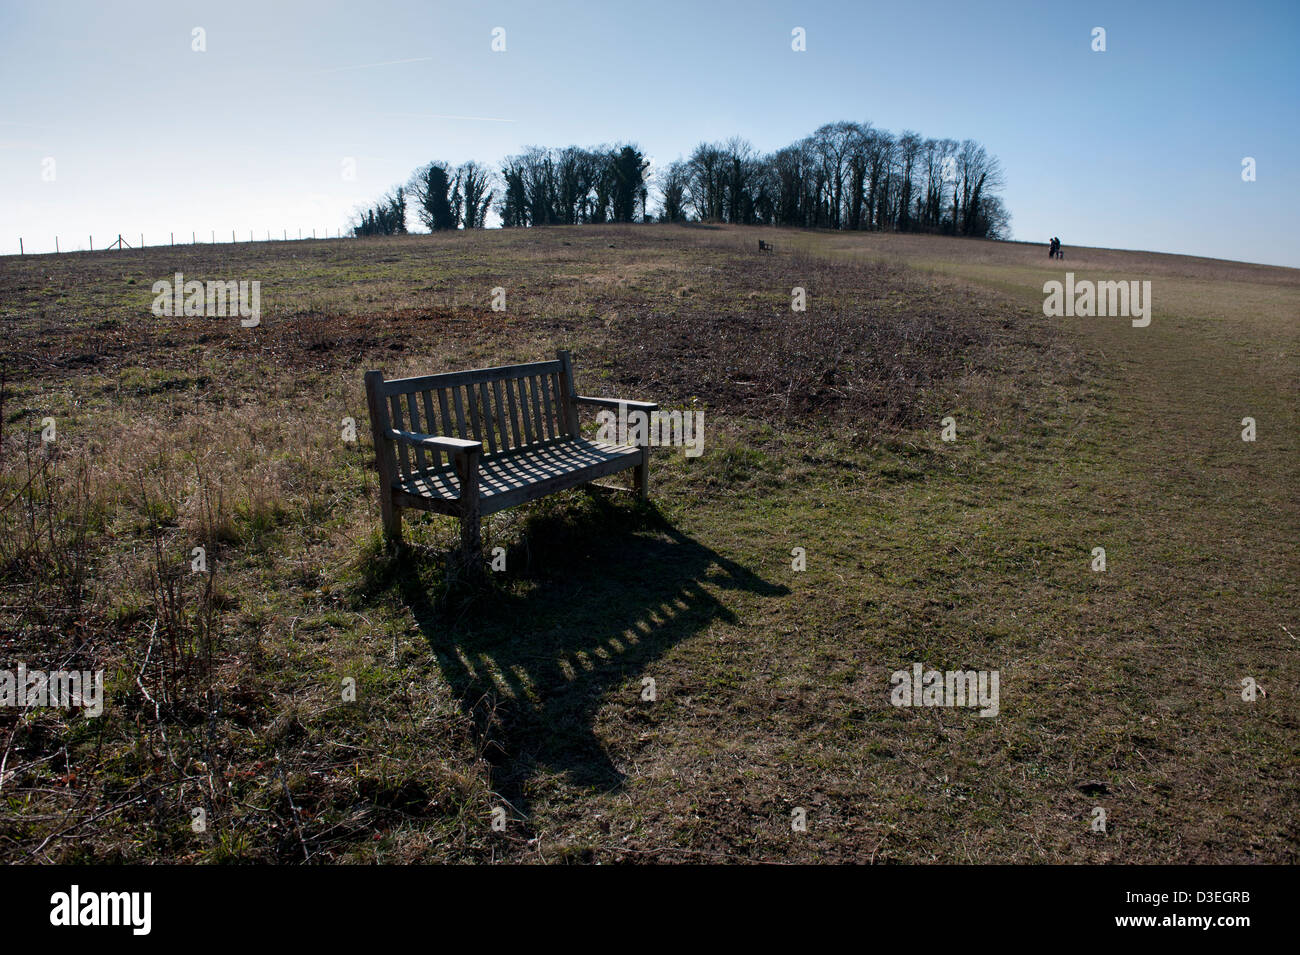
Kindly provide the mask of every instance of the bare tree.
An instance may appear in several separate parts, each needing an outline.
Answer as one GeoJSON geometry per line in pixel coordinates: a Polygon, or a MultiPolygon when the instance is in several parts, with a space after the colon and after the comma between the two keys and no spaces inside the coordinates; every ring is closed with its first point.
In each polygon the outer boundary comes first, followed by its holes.
{"type": "Polygon", "coordinates": [[[489,190],[492,178],[491,170],[473,161],[469,161],[459,167],[456,174],[461,194],[461,210],[460,219],[465,229],[480,229],[485,227],[486,214],[495,193],[489,190]]]}
{"type": "Polygon", "coordinates": [[[811,137],[811,142],[821,162],[823,179],[828,190],[827,205],[829,216],[829,226],[836,229],[841,228],[845,177],[851,152],[863,135],[863,129],[858,123],[838,122],[821,126],[811,137]]]}
{"type": "Polygon", "coordinates": [[[904,131],[897,140],[899,179],[895,217],[896,227],[899,231],[910,231],[912,224],[912,206],[914,194],[914,180],[918,163],[923,147],[922,140],[916,132],[904,131]]]}
{"type": "Polygon", "coordinates": [[[725,156],[722,148],[714,144],[700,143],[687,161],[691,173],[687,195],[690,203],[694,208],[697,218],[703,221],[721,221],[724,215],[725,203],[725,156]]]}
{"type": "Polygon", "coordinates": [[[691,173],[686,163],[678,159],[672,163],[657,177],[661,198],[660,222],[678,222],[687,220],[686,203],[686,196],[691,173]]]}

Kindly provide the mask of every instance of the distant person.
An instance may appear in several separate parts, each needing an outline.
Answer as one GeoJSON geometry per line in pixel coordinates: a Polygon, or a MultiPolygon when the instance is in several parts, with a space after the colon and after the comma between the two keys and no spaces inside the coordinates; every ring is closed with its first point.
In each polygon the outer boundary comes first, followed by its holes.
{"type": "Polygon", "coordinates": [[[1056,256],[1058,260],[1063,260],[1064,256],[1061,242],[1058,237],[1055,241],[1056,256]]]}
{"type": "Polygon", "coordinates": [[[1049,241],[1049,258],[1055,259],[1057,253],[1058,243],[1058,239],[1054,237],[1049,241]]]}

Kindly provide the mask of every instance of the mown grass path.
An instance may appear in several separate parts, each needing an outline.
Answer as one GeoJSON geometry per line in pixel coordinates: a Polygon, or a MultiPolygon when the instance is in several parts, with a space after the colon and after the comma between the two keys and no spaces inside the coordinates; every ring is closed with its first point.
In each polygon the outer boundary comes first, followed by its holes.
{"type": "MultiPolygon", "coordinates": [[[[1140,330],[1123,318],[1055,319],[1093,366],[1088,374],[1021,404],[1015,394],[988,395],[952,410],[962,435],[955,445],[931,444],[902,455],[901,466],[870,455],[855,464],[874,480],[855,481],[832,469],[795,481],[775,520],[761,509],[727,536],[734,547],[770,537],[809,544],[810,568],[798,583],[792,634],[746,661],[776,660],[772,686],[793,685],[805,720],[786,760],[822,764],[801,774],[838,793],[809,837],[819,858],[838,843],[909,861],[1294,861],[1297,850],[1297,579],[1297,437],[1295,337],[1300,294],[1286,270],[1261,270],[1274,284],[1156,274],[1154,323],[1140,330]],[[893,709],[886,704],[887,674],[918,660],[938,669],[1001,669],[1003,713],[987,723],[961,711],[893,709]],[[1243,702],[1241,680],[1253,678],[1269,695],[1243,702]],[[1108,570],[1092,572],[1092,548],[1105,547],[1108,570]],[[1096,807],[1107,812],[1107,833],[1089,831],[1096,807]],[[1257,421],[1257,441],[1240,440],[1245,416],[1257,421]]],[[[1042,281],[1060,273],[1025,262],[972,262],[964,256],[915,263],[996,289],[1027,309],[1021,320],[1041,323],[1042,281]]],[[[1070,263],[1079,278],[1141,277],[1150,257],[1102,253],[1070,263]]]]}
{"type": "MultiPolygon", "coordinates": [[[[1075,375],[1045,374],[1041,391],[1022,394],[984,382],[952,406],[960,440],[944,445],[938,431],[856,453],[821,435],[750,431],[729,451],[749,481],[742,494],[695,497],[675,515],[686,534],[793,590],[789,598],[723,596],[737,618],[669,651],[655,669],[668,685],[654,746],[626,748],[621,706],[605,706],[605,740],[639,770],[626,784],[649,852],[668,828],[677,846],[700,857],[928,861],[1294,861],[1297,853],[1297,569],[1297,427],[1294,348],[1300,292],[1285,269],[1275,284],[1189,277],[1161,264],[1154,284],[1155,320],[1142,330],[1123,318],[1053,320],[1088,365],[1075,375]],[[897,709],[889,704],[889,674],[917,662],[939,669],[998,669],[1003,709],[993,720],[950,709],[897,709]],[[808,808],[809,830],[790,832],[791,807],[808,808]],[[789,550],[807,550],[807,572],[791,572],[789,550]],[[1253,703],[1242,700],[1242,679],[1265,688],[1253,703]],[[1245,416],[1257,421],[1257,441],[1240,440],[1245,416]],[[1107,571],[1092,571],[1094,547],[1106,548],[1107,571]],[[1106,811],[1106,833],[1091,830],[1097,808],[1106,811]]],[[[1041,282],[1061,274],[1027,261],[975,262],[955,243],[957,255],[913,264],[997,290],[1018,321],[1043,324],[1041,282]]],[[[1140,278],[1152,269],[1142,256],[1100,253],[1071,263],[1079,278],[1140,278]]],[[[587,827],[570,815],[559,828],[580,832],[587,827]]]]}

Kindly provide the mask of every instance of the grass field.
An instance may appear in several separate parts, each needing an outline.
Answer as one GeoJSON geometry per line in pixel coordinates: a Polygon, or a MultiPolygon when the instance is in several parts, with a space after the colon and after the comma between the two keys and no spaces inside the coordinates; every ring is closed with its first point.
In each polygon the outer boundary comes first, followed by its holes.
{"type": "Polygon", "coordinates": [[[1300,671],[1297,359],[1300,271],[1140,252],[1076,249],[1049,263],[1041,246],[910,236],[660,226],[558,228],[388,239],[197,246],[1,260],[0,629],[5,666],[104,668],[107,704],[100,719],[50,708],[0,708],[0,857],[7,861],[1167,862],[1296,862],[1300,851],[1300,671]],[[410,548],[395,557],[381,543],[362,373],[420,373],[547,358],[571,348],[580,391],[705,411],[704,455],[655,451],[650,508],[628,496],[573,491],[485,521],[485,547],[506,547],[508,569],[474,585],[447,576],[457,525],[447,518],[408,519],[410,548]],[[1154,320],[1043,317],[1043,283],[1069,270],[1081,278],[1151,280],[1154,320]],[[155,318],[151,285],[180,271],[187,279],[260,280],[262,324],[244,329],[236,318],[155,318]],[[890,674],[913,666],[1000,673],[1000,713],[892,706],[890,674]],[[190,573],[192,548],[202,545],[210,573],[190,573]],[[807,312],[791,312],[792,287],[807,289],[807,312]],[[492,288],[506,290],[506,312],[490,309],[492,288]],[[1256,419],[1256,441],[1242,441],[1242,418],[1256,419]],[[940,439],[945,417],[956,420],[957,441],[940,439]],[[1093,548],[1105,548],[1107,570],[1092,571],[1093,548]],[[1265,691],[1244,701],[1245,678],[1265,691]],[[47,416],[58,438],[41,445],[47,416]]]}

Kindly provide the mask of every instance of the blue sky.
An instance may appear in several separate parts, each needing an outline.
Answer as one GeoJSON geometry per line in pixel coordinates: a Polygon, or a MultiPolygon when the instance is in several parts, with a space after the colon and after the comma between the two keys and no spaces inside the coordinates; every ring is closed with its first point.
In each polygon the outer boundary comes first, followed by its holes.
{"type": "Polygon", "coordinates": [[[661,165],[688,152],[698,142],[742,135],[763,152],[787,144],[829,121],[859,119],[890,130],[981,141],[1003,163],[1015,239],[1186,253],[1300,267],[1300,0],[1137,2],[922,0],[915,2],[536,2],[194,2],[118,3],[45,1],[0,4],[0,253],[16,252],[20,235],[29,251],[84,248],[92,233],[99,248],[120,233],[132,244],[216,233],[218,239],[344,228],[349,214],[431,159],[497,161],[525,146],[635,142],[661,165]],[[807,52],[791,51],[792,28],[806,29],[807,52]],[[1241,181],[1242,158],[1256,159],[1257,181],[1241,181]],[[1106,52],[1091,50],[1092,29],[1106,29],[1106,52]],[[494,27],[505,28],[506,52],[490,50],[494,27]],[[206,31],[206,53],[191,50],[194,27],[206,31]],[[355,160],[356,179],[344,178],[344,160],[355,160]]]}

